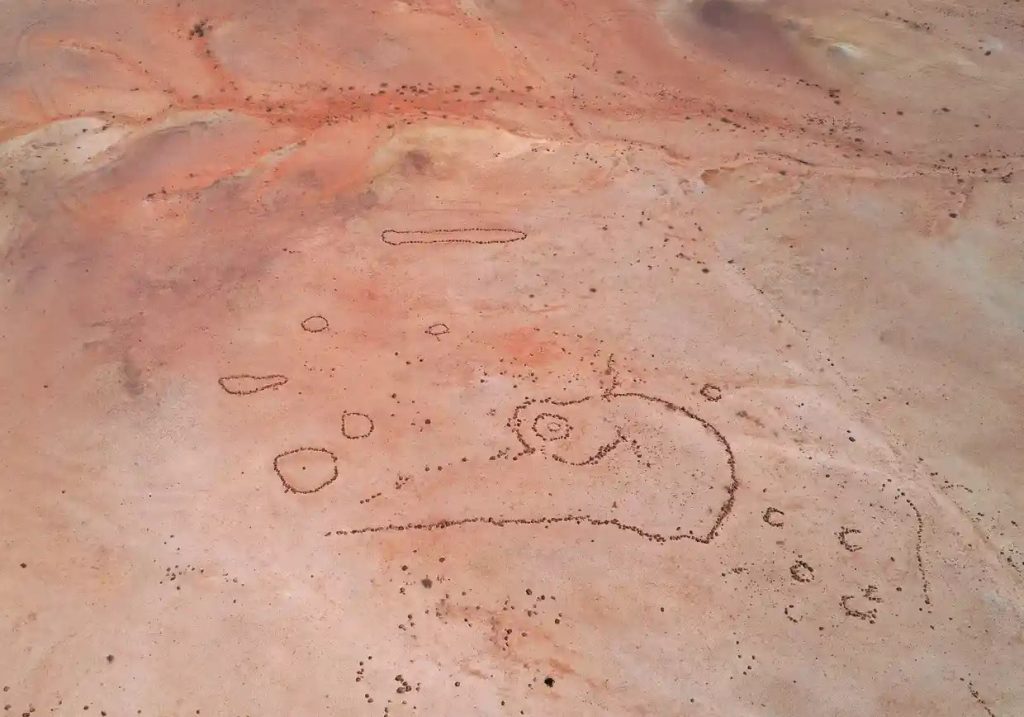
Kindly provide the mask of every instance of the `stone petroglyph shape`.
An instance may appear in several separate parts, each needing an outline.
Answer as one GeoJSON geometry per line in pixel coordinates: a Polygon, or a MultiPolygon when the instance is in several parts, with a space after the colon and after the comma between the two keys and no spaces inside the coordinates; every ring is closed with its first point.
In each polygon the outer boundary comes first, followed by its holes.
{"type": "Polygon", "coordinates": [[[425,333],[439,339],[443,335],[448,334],[450,330],[447,324],[439,322],[430,325],[425,331],[425,333]]]}
{"type": "Polygon", "coordinates": [[[285,384],[289,380],[286,376],[278,374],[262,375],[240,374],[218,378],[218,383],[225,392],[234,395],[248,395],[275,388],[285,384]]]}
{"type": "Polygon", "coordinates": [[[546,412],[538,415],[533,422],[531,428],[535,436],[545,441],[563,440],[569,436],[571,429],[571,425],[566,417],[560,415],[546,412]]]}
{"type": "MultiPolygon", "coordinates": [[[[844,612],[848,616],[867,621],[873,624],[876,620],[878,616],[878,609],[873,607],[871,608],[861,609],[854,607],[853,602],[856,598],[852,595],[843,595],[840,600],[840,604],[844,612]]],[[[872,603],[879,603],[883,602],[882,598],[878,597],[877,593],[878,589],[876,585],[869,585],[861,590],[861,596],[862,598],[872,603]]]]}
{"type": "Polygon", "coordinates": [[[861,550],[862,546],[850,541],[849,536],[860,533],[862,532],[858,529],[849,528],[843,527],[837,535],[840,543],[848,552],[855,552],[861,550]]]}
{"type": "Polygon", "coordinates": [[[342,417],[342,432],[345,437],[349,439],[359,439],[368,437],[374,430],[374,422],[367,414],[356,412],[345,412],[342,417]]]}
{"type": "Polygon", "coordinates": [[[327,449],[315,447],[302,447],[279,454],[274,460],[274,469],[285,488],[289,492],[304,494],[314,493],[333,483],[338,477],[337,455],[327,449]]]}
{"type": "Polygon", "coordinates": [[[318,333],[324,331],[329,328],[329,322],[324,316],[318,315],[314,315],[306,318],[301,322],[301,327],[306,331],[312,333],[318,333]]]}
{"type": "Polygon", "coordinates": [[[762,521],[773,527],[780,528],[784,526],[784,523],[778,518],[786,514],[782,511],[773,507],[768,507],[764,512],[762,516],[762,521]]]}
{"type": "Polygon", "coordinates": [[[516,229],[494,228],[475,228],[450,228],[415,230],[402,230],[386,229],[381,234],[381,238],[384,243],[393,246],[412,244],[506,244],[521,241],[528,236],[526,232],[516,229]]]}
{"type": "Polygon", "coordinates": [[[814,577],[814,568],[802,560],[797,560],[789,569],[792,579],[798,582],[805,583],[813,582],[814,577]]]}
{"type": "Polygon", "coordinates": [[[707,401],[716,402],[722,399],[722,392],[721,387],[708,383],[701,388],[700,393],[707,401]]]}

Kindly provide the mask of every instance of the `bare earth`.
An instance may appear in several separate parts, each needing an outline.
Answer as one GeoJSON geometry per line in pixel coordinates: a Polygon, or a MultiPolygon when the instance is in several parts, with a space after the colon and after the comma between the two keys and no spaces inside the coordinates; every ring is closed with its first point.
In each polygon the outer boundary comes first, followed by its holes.
{"type": "Polygon", "coordinates": [[[1013,717],[1024,714],[1024,243],[1024,5],[993,0],[365,0],[150,2],[8,0],[0,8],[0,703],[8,715],[573,715],[1013,717]]]}

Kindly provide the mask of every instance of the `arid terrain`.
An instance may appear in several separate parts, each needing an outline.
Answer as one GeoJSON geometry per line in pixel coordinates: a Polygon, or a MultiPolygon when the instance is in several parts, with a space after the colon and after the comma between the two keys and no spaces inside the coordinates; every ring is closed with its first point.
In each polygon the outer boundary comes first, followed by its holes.
{"type": "Polygon", "coordinates": [[[1002,0],[388,0],[198,1],[6,0],[0,13],[0,715],[179,716],[626,715],[704,717],[1016,717],[1024,706],[1024,4],[1002,0]]]}

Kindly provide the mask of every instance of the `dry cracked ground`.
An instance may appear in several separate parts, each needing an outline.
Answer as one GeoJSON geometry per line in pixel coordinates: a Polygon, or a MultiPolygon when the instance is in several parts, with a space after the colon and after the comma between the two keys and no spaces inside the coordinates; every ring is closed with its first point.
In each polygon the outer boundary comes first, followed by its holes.
{"type": "Polygon", "coordinates": [[[1024,6],[1004,0],[535,0],[213,1],[9,0],[0,7],[0,702],[6,715],[461,715],[904,716],[1009,717],[1024,714],[1024,390],[1024,245],[1024,6]]]}

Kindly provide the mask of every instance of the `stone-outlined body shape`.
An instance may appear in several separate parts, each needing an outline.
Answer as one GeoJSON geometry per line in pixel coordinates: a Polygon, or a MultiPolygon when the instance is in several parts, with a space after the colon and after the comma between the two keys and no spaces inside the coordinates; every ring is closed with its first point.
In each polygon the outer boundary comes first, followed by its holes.
{"type": "MultiPolygon", "coordinates": [[[[508,424],[522,448],[509,459],[518,460],[527,455],[540,454],[553,461],[571,466],[596,466],[617,455],[630,456],[639,468],[640,479],[660,492],[669,490],[689,492],[685,499],[677,494],[679,512],[672,519],[662,518],[666,526],[656,530],[649,526],[638,526],[645,532],[658,534],[667,540],[688,539],[707,544],[714,538],[733,506],[738,485],[731,446],[717,428],[685,407],[649,394],[609,390],[601,394],[567,401],[553,399],[527,400],[516,407],[508,424]],[[694,463],[701,464],[688,476],[681,475],[694,463]]],[[[665,493],[662,505],[672,504],[674,497],[665,493]]]]}
{"type": "Polygon", "coordinates": [[[225,392],[234,395],[249,395],[284,385],[289,380],[286,376],[279,374],[262,375],[241,374],[218,378],[218,383],[225,392]]]}
{"type": "Polygon", "coordinates": [[[515,462],[529,456],[543,457],[565,466],[592,469],[598,465],[603,472],[594,472],[595,480],[622,480],[624,475],[640,474],[641,494],[651,487],[687,489],[692,482],[693,505],[672,502],[656,492],[649,505],[666,506],[671,513],[671,528],[653,524],[648,515],[629,520],[582,511],[569,511],[532,517],[474,516],[435,521],[383,525],[332,531],[325,534],[340,536],[368,533],[442,529],[473,524],[484,524],[498,527],[552,525],[561,522],[613,527],[662,544],[686,539],[707,545],[714,539],[734,505],[738,484],[732,447],[718,429],[683,406],[647,394],[631,392],[608,392],[570,401],[550,399],[527,400],[515,407],[507,424],[520,445],[519,453],[504,451],[499,455],[515,462]],[[678,434],[686,438],[685,444],[701,444],[703,456],[712,455],[719,465],[700,481],[689,481],[687,476],[679,477],[679,465],[685,465],[687,456],[678,454],[678,434]],[[664,430],[665,424],[675,429],[675,435],[657,445],[652,445],[652,431],[664,430]],[[615,456],[629,461],[628,471],[616,471],[617,466],[603,466],[615,456]],[[570,415],[583,409],[582,419],[575,423],[570,415]],[[681,517],[676,509],[689,508],[690,512],[681,517]],[[659,475],[665,479],[659,484],[656,479],[659,475]],[[694,526],[687,529],[687,520],[694,526]]]}
{"type": "Polygon", "coordinates": [[[521,241],[528,236],[526,232],[517,229],[472,227],[474,228],[448,228],[417,230],[403,230],[385,229],[381,234],[381,238],[384,243],[393,246],[412,244],[506,244],[521,241]]]}

